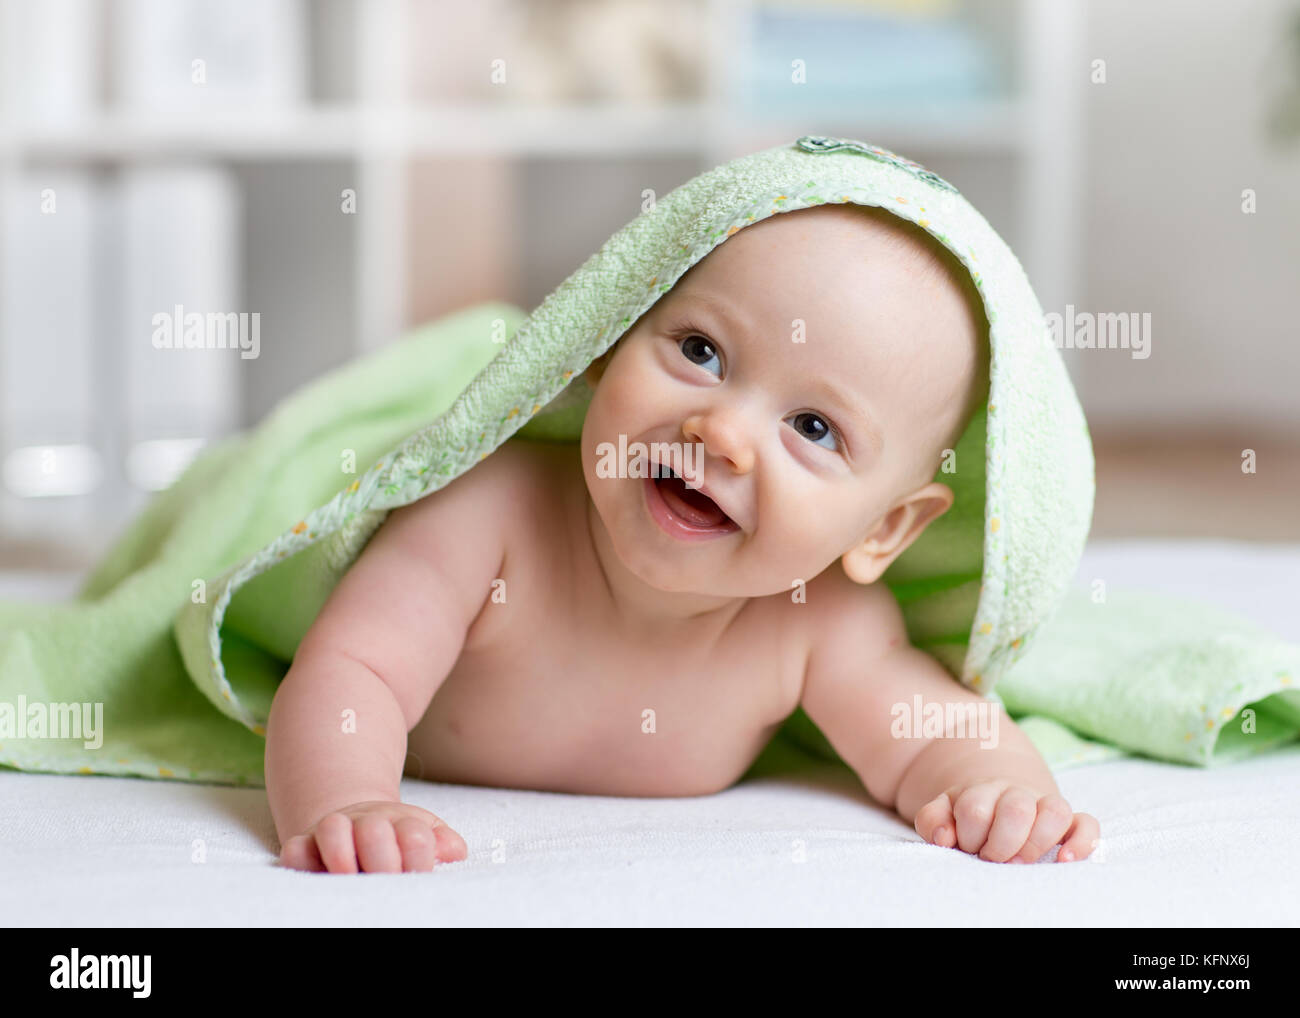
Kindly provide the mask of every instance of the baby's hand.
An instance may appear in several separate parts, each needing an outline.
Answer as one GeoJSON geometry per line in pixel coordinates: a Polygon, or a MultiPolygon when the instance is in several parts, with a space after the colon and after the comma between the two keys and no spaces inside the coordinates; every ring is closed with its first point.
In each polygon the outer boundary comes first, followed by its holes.
{"type": "Polygon", "coordinates": [[[328,871],[333,873],[431,871],[438,862],[464,860],[467,855],[467,846],[463,838],[435,815],[419,807],[393,801],[368,801],[347,806],[324,816],[307,832],[290,838],[283,844],[280,862],[286,867],[316,872],[328,871]]]}
{"type": "Polygon", "coordinates": [[[1033,863],[1054,845],[1062,843],[1057,862],[1067,862],[1088,857],[1096,846],[1099,833],[1098,820],[1085,813],[1073,814],[1068,803],[1058,793],[1043,796],[1007,781],[986,780],[952,787],[922,807],[915,816],[915,828],[925,841],[944,847],[955,847],[991,862],[1033,863]]]}

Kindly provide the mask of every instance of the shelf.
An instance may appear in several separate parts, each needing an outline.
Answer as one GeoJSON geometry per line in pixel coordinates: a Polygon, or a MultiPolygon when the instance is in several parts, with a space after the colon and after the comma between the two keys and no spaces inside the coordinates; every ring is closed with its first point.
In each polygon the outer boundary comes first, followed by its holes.
{"type": "Polygon", "coordinates": [[[363,138],[363,124],[355,111],[339,110],[265,114],[104,115],[79,123],[55,126],[11,126],[7,133],[0,133],[0,153],[27,160],[132,160],[138,158],[177,156],[200,158],[294,158],[349,157],[358,152],[363,138]]]}
{"type": "Polygon", "coordinates": [[[788,137],[793,140],[805,134],[821,134],[856,138],[904,152],[967,154],[1017,154],[1030,143],[1023,129],[1022,101],[1017,99],[972,102],[956,114],[950,109],[940,113],[925,109],[859,107],[850,111],[810,109],[806,116],[766,116],[761,121],[740,119],[728,127],[729,136],[739,150],[748,151],[763,139],[788,137]]]}
{"type": "Polygon", "coordinates": [[[412,156],[498,155],[502,156],[690,154],[723,141],[743,147],[751,139],[826,133],[888,140],[892,145],[930,151],[997,151],[1017,149],[1023,142],[1019,100],[975,101],[957,115],[899,108],[810,109],[806,115],[756,119],[728,116],[703,103],[646,107],[488,108],[466,107],[428,110],[323,108],[268,114],[107,115],[81,123],[55,127],[12,127],[0,136],[0,154],[33,161],[126,160],[180,156],[199,158],[260,159],[352,158],[373,155],[412,156]]]}

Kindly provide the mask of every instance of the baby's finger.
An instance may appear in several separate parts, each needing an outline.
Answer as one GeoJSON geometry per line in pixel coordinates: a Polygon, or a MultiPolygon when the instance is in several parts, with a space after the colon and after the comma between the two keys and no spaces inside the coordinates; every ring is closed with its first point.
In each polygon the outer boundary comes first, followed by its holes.
{"type": "Polygon", "coordinates": [[[280,861],[284,867],[311,872],[320,872],[325,870],[314,840],[309,835],[296,835],[283,844],[280,861]]]}
{"type": "Polygon", "coordinates": [[[439,820],[438,825],[433,829],[437,839],[437,851],[438,859],[443,862],[461,861],[467,858],[468,853],[467,844],[459,833],[439,820]]]}
{"type": "Polygon", "coordinates": [[[1067,801],[1058,794],[1051,794],[1038,799],[1036,820],[1028,838],[1015,858],[1027,863],[1034,863],[1063,837],[1071,824],[1072,812],[1067,801]]]}
{"type": "Polygon", "coordinates": [[[1057,856],[1057,862],[1067,862],[1085,858],[1093,852],[1099,835],[1099,824],[1091,815],[1080,813],[1074,815],[1074,821],[1057,856]]]}
{"type": "Polygon", "coordinates": [[[394,826],[397,841],[401,855],[403,870],[407,872],[430,872],[435,868],[437,861],[437,842],[434,830],[417,818],[408,816],[398,820],[394,826]]]}
{"type": "Polygon", "coordinates": [[[995,806],[995,815],[986,841],[979,854],[982,859],[993,862],[1006,862],[1018,853],[1029,836],[1037,815],[1037,797],[1019,786],[1011,786],[1003,791],[995,806]]]}
{"type": "Polygon", "coordinates": [[[370,873],[398,873],[402,871],[402,856],[392,822],[388,817],[380,814],[367,814],[354,819],[353,828],[357,857],[361,870],[370,873]]]}
{"type": "Polygon", "coordinates": [[[340,813],[331,813],[317,823],[315,830],[315,840],[322,862],[330,873],[358,873],[358,863],[353,838],[353,825],[350,817],[340,813]]]}
{"type": "Polygon", "coordinates": [[[951,801],[947,793],[943,793],[919,809],[914,819],[914,826],[917,832],[926,842],[935,844],[941,847],[951,848],[956,844],[955,822],[953,818],[951,801]]]}
{"type": "Polygon", "coordinates": [[[993,821],[996,804],[1005,786],[993,784],[979,784],[968,788],[960,794],[954,806],[958,843],[962,851],[972,854],[978,853],[986,842],[993,821]]]}

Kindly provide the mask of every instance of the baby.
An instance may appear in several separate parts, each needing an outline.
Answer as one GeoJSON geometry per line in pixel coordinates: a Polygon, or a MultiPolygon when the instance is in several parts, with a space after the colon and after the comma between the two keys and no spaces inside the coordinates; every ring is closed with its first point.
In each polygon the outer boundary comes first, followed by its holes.
{"type": "Polygon", "coordinates": [[[926,841],[998,862],[1034,862],[1059,843],[1061,862],[1089,856],[1100,833],[1095,818],[1072,812],[1035,747],[1003,713],[994,744],[963,732],[898,737],[894,706],[915,702],[996,705],[961,686],[934,658],[910,645],[898,605],[880,575],[954,501],[951,489],[931,479],[987,393],[987,323],[967,271],[927,233],[885,212],[853,205],[825,205],[772,216],[740,231],[698,262],[586,372],[594,391],[578,445],[511,441],[446,487],[391,514],[335,590],[300,645],[267,722],[266,784],[286,867],[347,873],[416,871],[467,857],[466,841],[437,815],[399,801],[400,778],[617,796],[690,796],[718,792],[738,781],[795,707],[802,706],[875,800],[896,810],[926,841]],[[599,469],[609,450],[637,447],[651,449],[651,471],[599,469]],[[349,708],[357,719],[355,732],[341,732],[337,718],[349,708]]]}

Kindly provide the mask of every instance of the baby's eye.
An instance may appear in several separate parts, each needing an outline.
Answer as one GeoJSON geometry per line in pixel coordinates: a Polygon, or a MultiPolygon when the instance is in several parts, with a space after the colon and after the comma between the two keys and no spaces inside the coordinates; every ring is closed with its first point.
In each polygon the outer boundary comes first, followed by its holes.
{"type": "Polygon", "coordinates": [[[692,334],[681,341],[680,348],[684,355],[693,362],[704,367],[720,377],[721,373],[721,362],[713,345],[704,337],[692,334]]]}
{"type": "Polygon", "coordinates": [[[809,412],[800,412],[788,419],[795,431],[808,440],[835,452],[840,448],[833,428],[819,415],[809,412]],[[829,444],[825,444],[825,440],[829,440],[829,444]]]}

